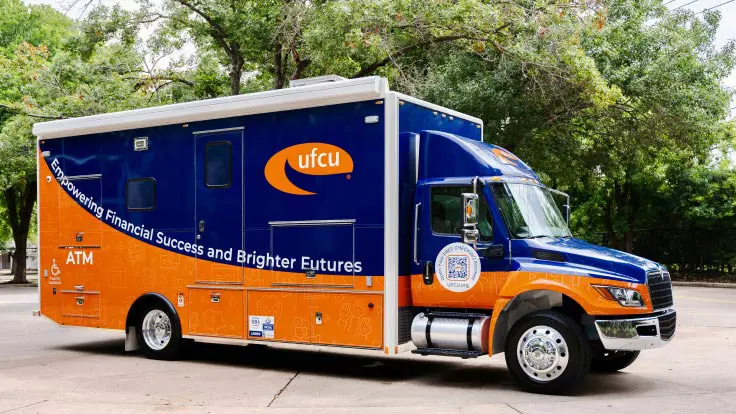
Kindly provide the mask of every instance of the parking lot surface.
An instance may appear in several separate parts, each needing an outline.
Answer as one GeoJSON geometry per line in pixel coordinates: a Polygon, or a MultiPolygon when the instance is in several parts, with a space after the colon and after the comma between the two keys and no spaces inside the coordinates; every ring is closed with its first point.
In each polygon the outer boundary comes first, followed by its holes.
{"type": "Polygon", "coordinates": [[[570,396],[545,396],[521,392],[511,383],[502,355],[466,360],[405,354],[393,358],[369,351],[273,348],[258,346],[193,345],[186,360],[173,362],[148,360],[136,353],[125,353],[123,332],[58,326],[46,318],[31,316],[38,307],[35,288],[0,288],[0,413],[71,412],[188,412],[351,413],[385,412],[394,413],[597,413],[736,413],[736,289],[675,287],[675,297],[678,314],[678,332],[669,346],[644,352],[633,365],[617,374],[590,374],[580,392],[570,396]]]}

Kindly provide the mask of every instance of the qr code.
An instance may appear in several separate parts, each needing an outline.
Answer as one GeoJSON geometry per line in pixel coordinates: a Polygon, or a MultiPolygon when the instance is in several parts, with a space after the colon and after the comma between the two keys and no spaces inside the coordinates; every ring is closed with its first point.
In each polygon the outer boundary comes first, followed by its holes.
{"type": "Polygon", "coordinates": [[[447,280],[464,280],[468,278],[468,257],[464,255],[449,255],[447,258],[447,280]]]}

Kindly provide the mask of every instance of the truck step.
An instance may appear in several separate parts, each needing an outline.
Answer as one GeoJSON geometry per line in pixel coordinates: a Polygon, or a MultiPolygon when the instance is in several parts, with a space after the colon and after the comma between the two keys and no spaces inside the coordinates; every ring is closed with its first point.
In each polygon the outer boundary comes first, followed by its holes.
{"type": "Polygon", "coordinates": [[[419,348],[411,351],[413,353],[423,355],[423,356],[432,355],[444,356],[459,357],[463,359],[476,358],[484,354],[477,351],[448,349],[438,348],[419,348]]]}

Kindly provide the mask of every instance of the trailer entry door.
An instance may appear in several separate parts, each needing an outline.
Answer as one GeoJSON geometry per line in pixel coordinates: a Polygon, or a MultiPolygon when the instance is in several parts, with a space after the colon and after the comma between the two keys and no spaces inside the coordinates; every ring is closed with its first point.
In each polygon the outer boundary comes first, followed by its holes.
{"type": "Polygon", "coordinates": [[[197,244],[203,247],[203,255],[197,255],[195,278],[196,283],[243,283],[243,268],[236,260],[238,250],[243,248],[243,133],[241,129],[202,133],[195,133],[195,173],[195,228],[197,244]]]}

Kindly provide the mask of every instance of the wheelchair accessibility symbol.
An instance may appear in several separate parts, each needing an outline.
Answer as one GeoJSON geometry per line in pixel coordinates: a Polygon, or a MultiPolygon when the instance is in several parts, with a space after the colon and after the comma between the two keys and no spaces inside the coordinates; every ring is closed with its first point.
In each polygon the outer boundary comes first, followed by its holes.
{"type": "Polygon", "coordinates": [[[52,265],[50,269],[51,276],[49,279],[49,285],[59,285],[61,284],[61,280],[60,273],[61,275],[61,270],[56,263],[55,259],[52,260],[52,265]]]}
{"type": "Polygon", "coordinates": [[[57,266],[56,261],[55,259],[52,259],[51,274],[53,276],[58,276],[61,272],[60,268],[57,266]]]}

